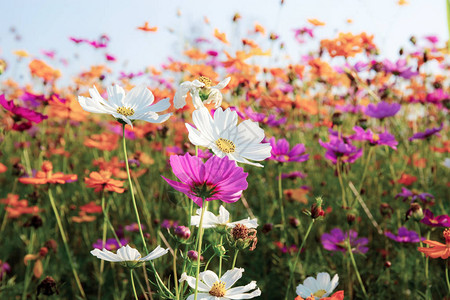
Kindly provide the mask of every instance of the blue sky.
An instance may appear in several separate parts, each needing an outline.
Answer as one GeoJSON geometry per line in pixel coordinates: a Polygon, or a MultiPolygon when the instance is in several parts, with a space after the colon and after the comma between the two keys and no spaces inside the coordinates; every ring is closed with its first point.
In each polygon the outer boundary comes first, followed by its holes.
{"type": "MultiPolygon", "coordinates": [[[[11,52],[18,49],[25,49],[35,57],[42,58],[41,50],[56,50],[56,57],[68,59],[70,63],[63,71],[73,73],[86,68],[90,65],[104,63],[104,51],[97,51],[87,45],[76,45],[68,39],[69,36],[96,39],[102,34],[108,34],[111,39],[107,52],[117,57],[119,61],[110,64],[113,69],[134,72],[142,70],[147,66],[158,66],[167,61],[167,57],[178,57],[186,45],[185,41],[196,33],[211,37],[215,27],[226,33],[230,41],[238,40],[252,28],[255,22],[262,24],[269,32],[276,32],[286,44],[286,53],[278,57],[281,61],[287,53],[294,62],[311,47],[318,45],[300,46],[294,41],[292,29],[306,26],[308,17],[325,21],[327,25],[314,31],[319,38],[334,38],[338,31],[358,33],[364,31],[375,35],[375,41],[386,57],[395,58],[400,47],[408,44],[409,37],[413,34],[419,37],[433,34],[438,36],[441,41],[448,40],[445,0],[410,0],[410,5],[398,6],[395,0],[288,0],[281,6],[280,1],[270,0],[184,1],[179,0],[163,1],[121,1],[117,0],[99,1],[87,1],[49,0],[31,1],[17,0],[0,2],[0,9],[3,13],[0,22],[0,58],[5,58],[12,66],[15,59],[11,52]],[[150,26],[159,26],[157,33],[147,33],[137,30],[147,20],[150,26]],[[232,23],[231,19],[237,11],[242,17],[238,25],[232,23]],[[210,21],[210,25],[205,24],[203,19],[206,15],[210,21]],[[347,24],[346,19],[353,19],[353,24],[347,24]],[[21,36],[21,41],[14,40],[17,34],[21,36]],[[16,29],[16,34],[10,31],[11,26],[16,29]]],[[[26,63],[22,62],[22,66],[15,66],[15,70],[8,69],[8,74],[16,76],[26,71],[26,63]]],[[[258,39],[263,48],[270,48],[269,41],[258,39]]],[[[47,60],[52,65],[59,68],[64,67],[60,62],[47,60]]],[[[237,50],[237,43],[232,43],[226,50],[237,50]]]]}

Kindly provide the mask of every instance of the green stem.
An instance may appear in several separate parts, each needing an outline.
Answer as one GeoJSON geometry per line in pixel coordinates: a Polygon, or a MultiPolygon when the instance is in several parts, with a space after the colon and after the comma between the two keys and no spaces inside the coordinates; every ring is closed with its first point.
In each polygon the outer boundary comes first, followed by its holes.
{"type": "Polygon", "coordinates": [[[139,228],[140,235],[144,246],[145,252],[147,254],[148,254],[148,250],[144,236],[142,229],[141,223],[134,194],[134,191],[130,173],[128,160],[127,155],[126,143],[125,132],[125,124],[123,124],[123,131],[122,129],[123,137],[123,148],[127,174],[129,183],[133,206],[139,228]]]}
{"type": "Polygon", "coordinates": [[[239,251],[237,248],[235,251],[232,265],[231,270],[235,268],[235,266],[237,258],[239,251]]]}
{"type": "Polygon", "coordinates": [[[202,201],[202,209],[200,219],[198,236],[197,237],[198,244],[197,249],[197,255],[198,255],[197,259],[196,278],[195,291],[194,300],[197,300],[198,292],[199,273],[200,269],[201,248],[202,244],[203,232],[204,231],[202,226],[203,224],[204,213],[206,209],[207,203],[203,198],[202,201]]]}
{"type": "Polygon", "coordinates": [[[368,296],[363,283],[354,258],[350,243],[350,239],[348,238],[346,242],[348,251],[355,271],[360,285],[364,295],[367,300],[368,298],[368,296]]]}
{"type": "Polygon", "coordinates": [[[358,193],[360,193],[364,182],[365,178],[369,163],[370,163],[371,157],[374,147],[372,146],[370,146],[369,151],[365,165],[363,173],[360,184],[358,188],[358,193]]]}
{"type": "Polygon", "coordinates": [[[446,264],[445,272],[447,287],[449,291],[449,295],[450,293],[450,286],[449,273],[448,268],[449,262],[447,259],[446,264]]]}
{"type": "Polygon", "coordinates": [[[283,200],[282,180],[282,167],[280,163],[278,166],[278,194],[280,210],[282,221],[282,231],[286,242],[287,239],[286,236],[286,225],[284,209],[283,200]]]}
{"type": "Polygon", "coordinates": [[[341,171],[341,159],[339,158],[337,158],[337,165],[336,163],[338,177],[341,188],[342,196],[342,204],[344,209],[347,207],[346,198],[345,188],[343,183],[341,171]]]}
{"type": "Polygon", "coordinates": [[[291,286],[291,281],[292,283],[293,276],[299,257],[303,247],[307,239],[315,221],[315,219],[312,219],[312,220],[303,239],[299,249],[297,252],[296,257],[294,261],[294,265],[292,267],[290,271],[290,274],[288,282],[288,286],[286,290],[285,300],[287,300],[289,295],[289,291],[291,286]]]}
{"type": "MultiPolygon", "coordinates": [[[[102,195],[101,204],[103,215],[103,225],[102,244],[102,248],[105,248],[106,243],[107,229],[107,218],[109,206],[108,205],[106,209],[105,206],[105,200],[104,191],[102,191],[102,195]]],[[[101,298],[101,292],[103,283],[103,279],[104,263],[105,265],[104,260],[101,260],[100,265],[100,275],[99,279],[100,279],[98,290],[97,297],[100,300],[101,298]]]]}
{"type": "Polygon", "coordinates": [[[56,218],[58,227],[62,238],[66,253],[68,257],[70,266],[71,266],[74,277],[78,288],[82,298],[86,299],[86,296],[82,286],[77,272],[70,253],[66,235],[54,200],[51,189],[49,189],[48,192],[50,201],[54,214],[56,218]]]}
{"type": "MultiPolygon", "coordinates": [[[[22,296],[22,300],[25,300],[27,296],[27,292],[29,283],[31,279],[30,276],[31,278],[31,265],[29,262],[26,269],[26,273],[25,275],[23,292],[22,296]]],[[[30,241],[28,245],[28,250],[27,248],[28,253],[32,253],[33,251],[33,247],[35,240],[36,235],[34,230],[32,230],[30,234],[30,241]]]]}
{"type": "MultiPolygon", "coordinates": [[[[429,276],[429,258],[427,255],[425,258],[425,274],[426,292],[426,299],[431,299],[430,294],[429,276]]],[[[427,239],[428,241],[430,238],[430,231],[428,231],[426,240],[427,239]]]]}
{"type": "Polygon", "coordinates": [[[139,300],[139,298],[138,298],[134,282],[133,269],[130,269],[130,275],[132,287],[134,296],[136,300],[139,300]]]}
{"type": "Polygon", "coordinates": [[[174,249],[173,260],[173,267],[174,281],[175,287],[176,299],[179,300],[179,291],[178,284],[177,269],[176,265],[177,255],[178,247],[177,245],[174,249]]]}
{"type": "MultiPolygon", "coordinates": [[[[224,255],[220,254],[219,261],[219,272],[218,277],[221,278],[222,266],[223,256],[224,255]]],[[[220,240],[220,247],[223,247],[222,242],[223,244],[223,235],[221,235],[220,240]]]]}

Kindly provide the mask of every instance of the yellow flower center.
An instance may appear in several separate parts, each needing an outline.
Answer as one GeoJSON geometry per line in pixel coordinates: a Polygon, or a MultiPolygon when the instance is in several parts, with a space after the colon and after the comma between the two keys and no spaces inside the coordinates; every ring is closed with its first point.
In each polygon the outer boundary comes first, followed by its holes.
{"type": "Polygon", "coordinates": [[[234,153],[236,148],[235,144],[231,141],[227,139],[219,138],[215,143],[218,148],[223,152],[228,153],[234,153]]]}
{"type": "Polygon", "coordinates": [[[204,84],[204,87],[203,88],[207,89],[211,87],[212,86],[212,82],[209,78],[204,76],[200,76],[197,80],[204,84]]]}
{"type": "Polygon", "coordinates": [[[226,293],[225,284],[224,282],[215,282],[211,288],[211,289],[209,292],[210,295],[217,297],[224,297],[226,293]]]}
{"type": "Polygon", "coordinates": [[[314,293],[314,296],[321,298],[325,293],[326,295],[326,291],[322,289],[317,291],[314,293]]]}
{"type": "Polygon", "coordinates": [[[135,112],[134,109],[127,107],[118,107],[116,111],[120,114],[124,116],[130,116],[134,115],[135,112]]]}
{"type": "Polygon", "coordinates": [[[372,139],[375,143],[376,142],[380,139],[379,135],[374,133],[372,137],[372,139]]]}

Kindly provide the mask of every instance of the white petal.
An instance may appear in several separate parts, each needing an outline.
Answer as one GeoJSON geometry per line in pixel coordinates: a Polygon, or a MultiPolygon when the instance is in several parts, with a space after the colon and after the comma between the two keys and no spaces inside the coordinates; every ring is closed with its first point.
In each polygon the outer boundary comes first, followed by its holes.
{"type": "Polygon", "coordinates": [[[233,228],[238,224],[240,224],[244,225],[248,228],[257,228],[258,226],[257,219],[252,219],[249,218],[245,219],[238,221],[227,224],[228,227],[233,228]]]}
{"type": "Polygon", "coordinates": [[[202,272],[199,277],[210,289],[212,287],[214,283],[218,282],[219,280],[218,276],[213,272],[209,270],[202,272]]]}
{"type": "Polygon", "coordinates": [[[124,102],[125,107],[130,107],[137,111],[150,105],[154,102],[154,97],[151,91],[143,84],[142,84],[133,88],[126,96],[124,102]]]}
{"type": "Polygon", "coordinates": [[[230,139],[230,132],[234,131],[237,125],[237,121],[238,117],[237,113],[235,111],[231,111],[228,107],[224,112],[221,107],[217,108],[214,114],[214,122],[217,136],[219,136],[225,139],[230,139]]]}
{"type": "MultiPolygon", "coordinates": [[[[196,279],[195,277],[189,276],[185,274],[187,273],[183,273],[180,278],[179,282],[186,281],[191,288],[195,289],[196,279]]],[[[198,287],[198,291],[207,292],[209,292],[210,288],[201,281],[199,279],[198,287]]]]}
{"type": "Polygon", "coordinates": [[[108,101],[109,102],[112,104],[114,104],[118,107],[124,106],[125,92],[123,88],[116,84],[116,85],[111,86],[107,87],[108,101]]]}
{"type": "Polygon", "coordinates": [[[104,248],[101,252],[99,249],[95,249],[89,252],[93,255],[100,259],[112,262],[118,262],[122,261],[120,257],[116,254],[113,253],[109,251],[104,248]]]}
{"type": "Polygon", "coordinates": [[[168,253],[169,249],[165,249],[158,245],[153,251],[144,257],[139,260],[142,261],[146,261],[153,260],[162,256],[168,253]]]}
{"type": "Polygon", "coordinates": [[[121,257],[123,261],[134,261],[139,259],[140,257],[141,259],[141,255],[138,250],[135,249],[130,247],[129,245],[125,245],[127,246],[123,246],[117,250],[117,255],[121,257]]]}
{"type": "Polygon", "coordinates": [[[189,124],[185,123],[187,124],[185,124],[189,134],[188,133],[188,137],[191,143],[197,146],[207,147],[211,144],[211,140],[207,139],[200,131],[194,128],[189,124]]]}
{"type": "Polygon", "coordinates": [[[244,271],[244,269],[242,268],[235,268],[231,270],[229,270],[221,277],[220,281],[221,281],[225,282],[226,286],[225,285],[226,289],[229,289],[233,284],[234,286],[235,282],[241,278],[244,271]]]}
{"type": "Polygon", "coordinates": [[[228,211],[227,211],[223,205],[221,205],[219,209],[218,223],[221,224],[226,224],[228,223],[230,219],[230,215],[228,211]]]}
{"type": "Polygon", "coordinates": [[[313,291],[309,288],[303,285],[304,284],[299,284],[296,289],[296,293],[303,298],[306,298],[310,296],[316,291],[313,291]]]}
{"type": "Polygon", "coordinates": [[[222,89],[227,86],[231,79],[231,77],[228,77],[226,78],[220,82],[215,86],[214,86],[210,88],[222,89]]]}

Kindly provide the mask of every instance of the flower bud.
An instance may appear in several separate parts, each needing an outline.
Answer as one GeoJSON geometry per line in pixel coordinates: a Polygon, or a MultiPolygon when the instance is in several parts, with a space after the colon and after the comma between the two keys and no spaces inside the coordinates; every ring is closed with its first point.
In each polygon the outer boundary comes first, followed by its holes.
{"type": "Polygon", "coordinates": [[[48,276],[38,285],[37,290],[37,295],[38,295],[42,292],[43,295],[50,296],[56,293],[57,294],[59,293],[56,286],[56,281],[50,276],[48,276]]]}
{"type": "Polygon", "coordinates": [[[53,170],[53,166],[51,162],[47,161],[44,161],[42,164],[42,171],[46,173],[51,172],[53,170]]]}
{"type": "Polygon", "coordinates": [[[350,212],[351,213],[348,213],[346,217],[347,219],[347,223],[350,225],[354,224],[353,223],[356,219],[356,218],[355,214],[350,212]]]}
{"type": "Polygon", "coordinates": [[[46,247],[41,247],[39,251],[39,255],[42,257],[45,257],[48,253],[48,248],[46,247]]]}
{"type": "Polygon", "coordinates": [[[410,207],[406,213],[406,217],[405,219],[407,220],[411,218],[413,218],[413,220],[417,222],[421,221],[424,217],[424,214],[420,204],[414,202],[410,204],[410,207]]]}
{"type": "Polygon", "coordinates": [[[271,223],[267,223],[263,225],[262,232],[265,234],[269,233],[273,228],[273,224],[271,223]]]}
{"type": "Polygon", "coordinates": [[[36,229],[42,226],[43,222],[41,217],[37,215],[33,215],[24,225],[24,227],[32,227],[36,229]]]}
{"type": "Polygon", "coordinates": [[[343,121],[342,118],[342,114],[339,112],[335,112],[332,116],[332,121],[333,125],[337,125],[338,126],[342,125],[343,121]]]}
{"type": "Polygon", "coordinates": [[[300,223],[299,219],[291,216],[290,218],[289,216],[289,223],[293,228],[297,228],[300,224],[300,223]]]}
{"type": "Polygon", "coordinates": [[[384,263],[384,267],[386,268],[390,268],[392,265],[393,264],[389,261],[387,261],[384,263]]]}
{"type": "MultiPolygon", "coordinates": [[[[198,252],[193,250],[189,250],[187,254],[188,258],[193,261],[197,261],[198,257],[198,252]]],[[[203,261],[203,256],[200,256],[200,261],[203,261]]]]}
{"type": "Polygon", "coordinates": [[[174,234],[181,239],[186,240],[190,238],[191,233],[189,228],[185,226],[177,226],[174,231],[174,234]]]}
{"type": "Polygon", "coordinates": [[[393,211],[392,207],[387,203],[381,203],[379,208],[380,212],[381,215],[387,218],[391,218],[393,211]]]}

